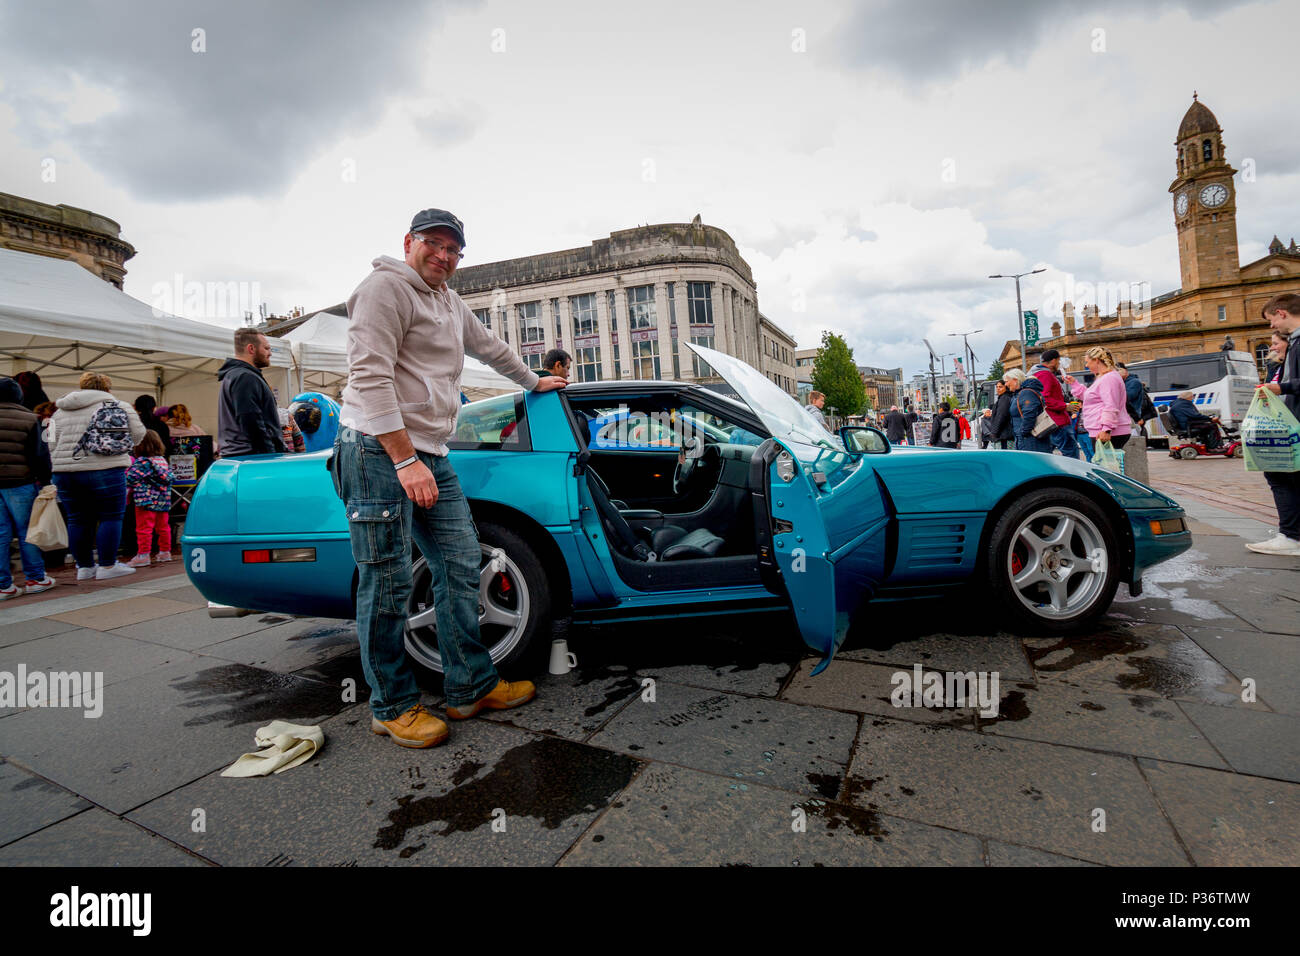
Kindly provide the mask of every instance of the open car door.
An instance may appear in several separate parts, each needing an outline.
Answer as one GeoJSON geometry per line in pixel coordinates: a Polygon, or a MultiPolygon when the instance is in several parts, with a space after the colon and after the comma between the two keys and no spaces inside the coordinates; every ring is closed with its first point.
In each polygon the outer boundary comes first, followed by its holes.
{"type": "Polygon", "coordinates": [[[686,343],[696,353],[732,386],[769,430],[780,449],[767,469],[767,493],[771,508],[772,552],[783,578],[803,640],[823,657],[813,674],[822,672],[846,636],[853,612],[878,589],[886,573],[887,537],[891,516],[888,501],[867,454],[848,453],[840,439],[809,417],[796,400],[743,361],[711,349],[686,343]]]}

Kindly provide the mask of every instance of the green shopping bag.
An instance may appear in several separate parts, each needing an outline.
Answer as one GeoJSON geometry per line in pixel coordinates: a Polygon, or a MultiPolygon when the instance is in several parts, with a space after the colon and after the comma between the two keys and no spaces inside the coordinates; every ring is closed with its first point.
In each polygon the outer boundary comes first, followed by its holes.
{"type": "Polygon", "coordinates": [[[1122,450],[1116,450],[1110,440],[1098,443],[1091,462],[1096,466],[1119,473],[1123,473],[1124,454],[1122,450]]]}
{"type": "Polygon", "coordinates": [[[1246,471],[1293,472],[1300,471],[1300,424],[1286,406],[1281,397],[1272,393],[1268,388],[1257,388],[1241,427],[1241,431],[1246,471]]]}

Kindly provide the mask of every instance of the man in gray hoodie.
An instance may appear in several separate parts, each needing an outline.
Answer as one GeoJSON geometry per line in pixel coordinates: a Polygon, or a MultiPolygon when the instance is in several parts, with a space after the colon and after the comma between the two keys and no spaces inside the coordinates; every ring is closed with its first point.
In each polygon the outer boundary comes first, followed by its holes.
{"type": "Polygon", "coordinates": [[[371,688],[372,732],[389,736],[402,747],[431,747],[448,739],[448,726],[419,704],[420,691],[404,652],[404,631],[412,588],[411,540],[413,536],[430,566],[448,716],[458,719],[470,718],[484,709],[506,709],[526,703],[536,694],[532,683],[501,681],[478,632],[480,549],[467,501],[447,457],[447,442],[456,428],[464,355],[468,352],[526,389],[542,392],[564,386],[564,379],[536,376],[501,339],[482,325],[447,282],[461,259],[465,238],[462,221],[445,210],[428,209],[416,214],[404,239],[405,262],[381,255],[348,301],[348,382],[344,390],[339,432],[331,465],[337,491],[346,504],[353,553],[358,565],[357,622],[364,674],[371,688]]]}

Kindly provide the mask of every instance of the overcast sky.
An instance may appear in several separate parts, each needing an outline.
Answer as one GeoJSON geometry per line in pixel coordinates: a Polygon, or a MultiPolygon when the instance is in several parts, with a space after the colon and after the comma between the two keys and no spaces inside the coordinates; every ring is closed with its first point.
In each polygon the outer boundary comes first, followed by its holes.
{"type": "MultiPolygon", "coordinates": [[[[91,209],[117,220],[138,254],[127,263],[126,291],[152,303],[176,282],[246,282],[275,313],[342,302],[380,254],[398,255],[412,213],[428,205],[452,209],[467,223],[466,265],[578,246],[636,224],[703,220],[730,233],[754,271],[761,310],[810,348],[825,329],[844,334],[859,364],[922,370],[926,336],[942,352],[961,346],[947,333],[984,329],[971,339],[982,371],[1016,332],[1013,284],[985,276],[1048,267],[1025,286],[1025,307],[1044,310],[1044,334],[1059,315],[1061,291],[1073,284],[1077,306],[1091,300],[1084,284],[1134,284],[1154,295],[1179,287],[1171,196],[1177,127],[1195,89],[1222,123],[1228,160],[1240,170],[1252,159],[1253,181],[1237,176],[1241,261],[1262,257],[1273,234],[1300,238],[1300,170],[1291,39],[1300,32],[1300,7],[1290,0],[1091,3],[1039,2],[675,2],[623,6],[600,2],[237,2],[0,3],[0,191],[91,209]]],[[[235,326],[238,316],[208,316],[169,302],[177,313],[235,326]]]]}

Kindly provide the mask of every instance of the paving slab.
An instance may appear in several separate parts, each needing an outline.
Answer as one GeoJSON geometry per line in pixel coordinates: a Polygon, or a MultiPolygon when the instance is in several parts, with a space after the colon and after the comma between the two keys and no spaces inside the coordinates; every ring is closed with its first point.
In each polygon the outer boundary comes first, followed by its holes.
{"type": "Polygon", "coordinates": [[[207,607],[207,600],[194,585],[190,584],[187,579],[181,577],[179,586],[166,588],[156,592],[157,596],[162,598],[190,603],[203,607],[207,607]]]}
{"type": "Polygon", "coordinates": [[[541,674],[534,678],[538,691],[537,697],[527,705],[507,711],[483,712],[484,718],[519,728],[573,740],[584,740],[598,730],[642,690],[641,679],[629,672],[619,676],[602,669],[595,678],[587,678],[580,670],[564,675],[541,674]]]}
{"type": "Polygon", "coordinates": [[[138,596],[71,611],[50,615],[51,619],[103,631],[166,617],[195,609],[194,603],[151,596],[138,596]]]}
{"type": "Polygon", "coordinates": [[[302,678],[208,660],[195,660],[157,669],[106,688],[103,716],[86,720],[79,709],[30,709],[0,721],[0,752],[45,777],[119,814],[167,791],[232,763],[239,755],[253,749],[254,730],[276,718],[314,725],[344,708],[338,688],[302,678]]]}
{"type": "Polygon", "coordinates": [[[1243,706],[1241,681],[1178,628],[1165,624],[1139,624],[1123,627],[1109,627],[1084,635],[1028,639],[1024,643],[1039,683],[1050,686],[1074,686],[1175,699],[1188,699],[1228,706],[1243,706]]]}
{"type": "Polygon", "coordinates": [[[118,627],[115,632],[124,636],[185,650],[195,651],[254,632],[289,622],[291,618],[280,615],[258,614],[235,618],[211,618],[206,609],[194,609],[162,618],[118,627]]]}
{"type": "Polygon", "coordinates": [[[209,864],[137,826],[98,808],[93,808],[0,848],[0,866],[85,867],[151,867],[204,866],[209,864]]]}
{"type": "Polygon", "coordinates": [[[0,614],[0,648],[2,648],[75,629],[77,625],[45,618],[38,618],[22,621],[7,621],[0,614]]]}
{"type": "Polygon", "coordinates": [[[1231,768],[1242,773],[1300,783],[1300,716],[1214,707],[1181,701],[1179,706],[1226,759],[1231,768]]]}
{"type": "Polygon", "coordinates": [[[1232,593],[1224,596],[1220,602],[1223,606],[1261,631],[1294,635],[1300,635],[1300,598],[1284,593],[1271,593],[1244,595],[1235,589],[1232,593]]]}
{"type": "Polygon", "coordinates": [[[1226,763],[1200,730],[1180,711],[1177,703],[1153,697],[1047,685],[1017,684],[1003,687],[998,716],[993,718],[977,717],[981,734],[1025,739],[1127,755],[1140,755],[1226,769],[1226,763]]]}
{"type": "Polygon", "coordinates": [[[856,806],[1108,865],[1179,866],[1188,862],[1132,758],[1072,749],[1038,742],[1007,739],[880,718],[866,718],[846,784],[846,798],[856,806]],[[1104,833],[1093,829],[1104,821],[1104,833]]]}
{"type": "Polygon", "coordinates": [[[1300,788],[1294,784],[1245,775],[1140,759],[1139,765],[1197,866],[1300,866],[1300,788]]]}
{"type": "Polygon", "coordinates": [[[356,651],[359,647],[355,622],[312,618],[288,621],[201,648],[203,655],[248,665],[280,673],[291,673],[340,655],[356,651]]]}
{"type": "Polygon", "coordinates": [[[718,774],[749,785],[762,784],[833,800],[840,788],[858,725],[857,716],[760,698],[745,697],[658,681],[655,687],[655,701],[647,702],[639,696],[620,711],[590,742],[644,759],[664,761],[718,774]]]}
{"type": "Polygon", "coordinates": [[[981,841],[976,837],[806,796],[746,784],[684,768],[651,763],[565,857],[562,865],[625,866],[629,865],[746,866],[981,866],[981,841]]]}
{"type": "Polygon", "coordinates": [[[323,724],[327,745],[312,761],[284,773],[263,778],[232,779],[213,774],[139,808],[128,817],[224,865],[553,865],[596,817],[616,799],[632,779],[640,763],[628,757],[578,743],[526,733],[488,721],[473,720],[454,725],[448,744],[427,750],[406,750],[370,733],[367,707],[360,705],[323,724]],[[196,807],[206,811],[206,833],[194,833],[189,823],[196,807]]]}
{"type": "MultiPolygon", "coordinates": [[[[193,654],[175,649],[133,640],[84,628],[75,628],[69,631],[0,649],[0,671],[15,672],[19,664],[25,665],[27,672],[71,671],[101,673],[106,687],[147,672],[173,664],[197,660],[193,654]]],[[[1,713],[9,708],[0,708],[1,713]]]]}
{"type": "Polygon", "coordinates": [[[70,792],[5,761],[0,761],[0,846],[88,809],[92,804],[70,792]]]}
{"type": "Polygon", "coordinates": [[[637,675],[696,686],[758,695],[775,696],[806,650],[788,614],[764,614],[741,615],[732,620],[702,619],[709,623],[665,626],[664,622],[629,622],[621,625],[575,626],[567,634],[570,650],[576,654],[579,670],[595,679],[605,676],[624,676],[629,669],[637,675]]]}
{"type": "MultiPolygon", "coordinates": [[[[896,687],[895,675],[901,674],[906,677],[908,689],[914,682],[913,668],[841,661],[837,658],[819,676],[810,675],[818,661],[806,658],[782,695],[782,699],[797,703],[884,716],[974,730],[976,726],[973,708],[964,706],[939,708],[920,706],[895,707],[893,698],[896,687]]],[[[923,668],[923,674],[938,672],[931,668],[923,668]]],[[[909,692],[902,697],[910,704],[912,696],[909,692]]]]}
{"type": "Polygon", "coordinates": [[[989,867],[1093,867],[1099,865],[1069,857],[1022,846],[1014,845],[995,840],[988,840],[987,860],[989,867]]]}
{"type": "Polygon", "coordinates": [[[977,634],[973,635],[944,633],[927,634],[900,640],[888,632],[881,631],[870,634],[870,643],[862,643],[862,639],[853,645],[846,644],[836,655],[836,659],[895,665],[907,669],[918,663],[928,670],[998,672],[1003,680],[1032,680],[1034,676],[1018,636],[1005,633],[977,634]]]}
{"type": "Polygon", "coordinates": [[[1243,680],[1254,680],[1257,699],[1276,712],[1300,715],[1300,639],[1293,635],[1281,635],[1255,631],[1234,630],[1220,627],[1184,627],[1185,633],[1210,655],[1221,662],[1243,680]]]}

